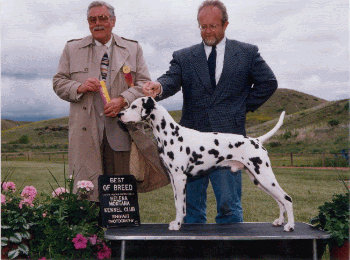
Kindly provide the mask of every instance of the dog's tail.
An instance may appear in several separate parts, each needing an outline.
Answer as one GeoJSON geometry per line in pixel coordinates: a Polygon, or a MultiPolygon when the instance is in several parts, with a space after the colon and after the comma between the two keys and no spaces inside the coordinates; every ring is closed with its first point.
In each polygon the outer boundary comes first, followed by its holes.
{"type": "Polygon", "coordinates": [[[275,131],[276,133],[278,129],[282,126],[285,114],[285,112],[284,110],[281,114],[279,119],[277,123],[274,128],[264,135],[261,136],[257,138],[261,143],[263,143],[275,134],[275,131]]]}

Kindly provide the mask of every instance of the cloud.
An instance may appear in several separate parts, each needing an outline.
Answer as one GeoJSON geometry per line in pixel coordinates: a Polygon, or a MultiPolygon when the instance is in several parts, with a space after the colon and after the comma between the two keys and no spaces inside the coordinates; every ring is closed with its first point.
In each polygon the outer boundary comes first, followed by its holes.
{"type": "MultiPolygon", "coordinates": [[[[224,0],[228,13],[230,23],[225,33],[228,38],[255,44],[259,47],[262,56],[273,70],[277,77],[280,87],[294,89],[330,100],[334,100],[348,96],[349,69],[348,14],[349,3],[342,0],[327,1],[319,0],[298,0],[290,1],[280,0],[252,1],[238,0],[234,1],[224,0]]],[[[89,2],[81,0],[30,0],[2,1],[1,26],[2,116],[28,115],[32,114],[55,117],[59,115],[68,114],[68,103],[59,99],[52,91],[51,80],[56,71],[59,58],[66,42],[71,39],[80,38],[90,34],[86,19],[86,10],[89,2]],[[22,105],[17,107],[6,99],[15,92],[17,99],[22,105]]],[[[196,16],[198,7],[202,1],[176,0],[157,0],[153,1],[137,0],[124,1],[106,0],[115,7],[117,22],[114,32],[127,38],[138,40],[143,47],[144,55],[153,81],[167,71],[174,51],[201,42],[196,16]]],[[[181,108],[182,102],[182,92],[162,102],[168,108],[181,108]]]]}

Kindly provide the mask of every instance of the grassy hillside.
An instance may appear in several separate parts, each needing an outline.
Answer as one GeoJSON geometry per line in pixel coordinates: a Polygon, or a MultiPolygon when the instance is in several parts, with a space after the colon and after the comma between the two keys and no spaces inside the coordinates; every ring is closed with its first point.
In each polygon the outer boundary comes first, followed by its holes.
{"type": "MultiPolygon", "coordinates": [[[[291,114],[322,104],[326,103],[328,101],[310,95],[293,90],[287,89],[277,89],[273,96],[256,111],[247,113],[246,127],[248,128],[251,126],[260,124],[268,121],[278,117],[281,111],[286,111],[287,114],[291,114]]],[[[171,111],[170,113],[176,121],[179,121],[181,117],[181,111],[171,111]]]]}
{"type": "Polygon", "coordinates": [[[2,152],[12,152],[34,150],[46,151],[68,149],[68,116],[63,118],[53,119],[41,121],[34,122],[8,129],[1,132],[2,142],[2,152]],[[25,135],[28,141],[26,142],[21,141],[25,135]]]}
{"type": "MultiPolygon", "coordinates": [[[[349,104],[348,100],[341,100],[339,101],[327,102],[312,108],[300,111],[296,113],[286,115],[283,125],[276,135],[269,140],[266,146],[270,152],[282,152],[286,151],[291,152],[339,152],[340,150],[349,148],[349,104]]],[[[278,118],[265,123],[253,126],[247,129],[247,135],[257,137],[269,131],[276,123],[278,118]]]]}
{"type": "MultiPolygon", "coordinates": [[[[332,102],[328,102],[324,100],[292,90],[284,89],[279,89],[263,106],[253,113],[248,113],[247,118],[247,135],[256,137],[265,133],[273,127],[281,112],[285,110],[287,115],[285,119],[284,124],[276,136],[271,139],[266,145],[270,152],[336,152],[349,147],[348,139],[349,129],[349,106],[347,100],[332,102]]],[[[35,151],[43,151],[66,150],[68,146],[68,117],[34,122],[2,131],[2,152],[35,151]]],[[[170,113],[178,122],[181,116],[181,111],[171,111],[170,113]]]]}
{"type": "Polygon", "coordinates": [[[260,124],[273,119],[279,116],[282,111],[286,111],[287,114],[293,114],[297,112],[305,110],[327,102],[328,101],[310,95],[293,90],[287,89],[278,89],[267,102],[263,104],[260,108],[253,112],[248,112],[247,115],[246,127],[248,128],[251,126],[260,124]]]}
{"type": "Polygon", "coordinates": [[[2,131],[5,130],[20,126],[26,124],[30,123],[31,122],[21,121],[15,121],[6,119],[2,119],[1,122],[1,129],[2,131]]]}

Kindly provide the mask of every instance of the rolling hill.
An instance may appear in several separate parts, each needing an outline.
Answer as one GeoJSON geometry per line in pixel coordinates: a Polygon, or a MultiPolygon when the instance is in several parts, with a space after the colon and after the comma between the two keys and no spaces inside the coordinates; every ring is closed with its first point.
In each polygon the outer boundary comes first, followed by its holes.
{"type": "Polygon", "coordinates": [[[7,119],[2,119],[1,122],[1,130],[5,130],[20,126],[21,125],[27,124],[32,122],[20,121],[15,121],[7,119]]]}
{"type": "MultiPolygon", "coordinates": [[[[349,148],[349,105],[348,100],[344,100],[328,102],[319,98],[296,91],[285,89],[278,89],[274,95],[261,107],[253,113],[247,113],[247,135],[257,137],[271,129],[274,125],[282,110],[286,110],[286,118],[282,127],[278,132],[266,145],[270,152],[338,152],[343,149],[349,148]]],[[[62,118],[40,121],[17,126],[6,130],[2,130],[2,152],[13,152],[29,150],[51,151],[58,150],[65,150],[68,146],[68,117],[62,118]],[[27,144],[20,141],[22,136],[27,136],[27,144]]],[[[181,111],[171,111],[170,113],[178,122],[181,115],[181,111]]]]}

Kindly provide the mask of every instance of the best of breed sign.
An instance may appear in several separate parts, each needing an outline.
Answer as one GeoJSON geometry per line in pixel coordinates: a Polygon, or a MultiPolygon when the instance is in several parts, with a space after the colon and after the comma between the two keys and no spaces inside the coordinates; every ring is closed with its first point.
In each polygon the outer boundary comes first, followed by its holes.
{"type": "Polygon", "coordinates": [[[102,221],[102,225],[106,227],[129,226],[136,226],[140,225],[140,221],[138,201],[136,181],[135,177],[132,175],[101,175],[98,180],[99,186],[100,206],[102,221]]]}

